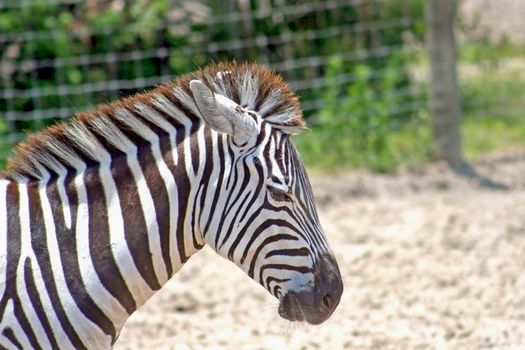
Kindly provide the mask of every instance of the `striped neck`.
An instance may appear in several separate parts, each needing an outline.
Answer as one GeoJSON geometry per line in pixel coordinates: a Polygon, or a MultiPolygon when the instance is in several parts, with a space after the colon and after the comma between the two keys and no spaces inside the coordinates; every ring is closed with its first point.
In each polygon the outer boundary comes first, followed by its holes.
{"type": "Polygon", "coordinates": [[[37,281],[52,280],[56,287],[40,286],[50,292],[49,300],[56,300],[61,305],[76,305],[79,328],[85,330],[84,340],[110,337],[112,343],[130,314],[147,301],[155,291],[161,288],[204,243],[202,233],[213,228],[213,212],[222,210],[221,189],[226,186],[232,164],[232,153],[226,136],[217,134],[203,124],[195,123],[189,128],[179,128],[174,136],[164,135],[140,146],[133,155],[120,153],[107,161],[94,164],[78,163],[77,168],[39,182],[29,182],[0,180],[0,186],[5,188],[8,211],[20,220],[8,222],[8,227],[0,227],[0,234],[3,240],[8,235],[3,231],[22,231],[22,253],[15,262],[23,270],[28,256],[33,267],[40,266],[33,272],[37,281]],[[49,261],[44,262],[39,255],[43,251],[37,240],[45,243],[45,251],[49,252],[49,261]],[[102,333],[89,325],[91,321],[101,325],[102,333]],[[47,276],[44,271],[64,271],[47,276]]]}

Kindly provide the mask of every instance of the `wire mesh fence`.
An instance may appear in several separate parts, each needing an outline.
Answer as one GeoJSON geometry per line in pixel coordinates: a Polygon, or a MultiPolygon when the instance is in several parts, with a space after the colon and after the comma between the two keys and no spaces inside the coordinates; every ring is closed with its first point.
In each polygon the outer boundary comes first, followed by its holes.
{"type": "Polygon", "coordinates": [[[463,137],[467,155],[470,148],[477,148],[483,151],[494,149],[494,145],[501,145],[500,149],[522,150],[525,142],[525,35],[525,2],[518,0],[505,0],[498,2],[483,0],[462,0],[456,25],[456,36],[459,43],[458,64],[463,122],[463,137]]]}
{"type": "MultiPolygon", "coordinates": [[[[292,87],[300,96],[307,116],[311,116],[324,105],[321,93],[328,83],[324,77],[330,60],[336,57],[344,66],[333,83],[344,86],[356,80],[351,68],[364,62],[374,68],[370,79],[380,80],[386,73],[382,68],[393,54],[407,51],[407,34],[415,33],[418,17],[411,14],[408,2],[378,0],[314,1],[306,2],[284,1],[216,1],[200,2],[155,0],[129,1],[125,0],[93,1],[56,0],[51,2],[5,2],[0,5],[0,48],[2,62],[0,72],[0,113],[6,124],[0,140],[7,147],[22,136],[25,129],[33,129],[70,115],[77,111],[151,87],[210,62],[224,60],[255,61],[268,65],[284,75],[292,87]]],[[[410,102],[413,91],[401,85],[398,94],[408,102],[402,107],[412,111],[420,107],[410,102]]]]}
{"type": "MultiPolygon", "coordinates": [[[[209,63],[222,60],[255,61],[268,65],[283,75],[300,97],[305,114],[311,123],[331,123],[328,112],[342,112],[336,106],[341,105],[349,120],[369,120],[364,127],[373,129],[380,120],[383,128],[398,128],[409,122],[420,122],[426,106],[425,26],[422,0],[338,0],[316,1],[265,0],[191,1],[159,0],[1,0],[0,5],[0,159],[7,155],[13,143],[25,135],[26,130],[35,130],[95,105],[113,100],[154,86],[209,63]],[[371,118],[379,113],[389,118],[371,118]]],[[[488,101],[467,81],[465,107],[469,111],[483,111],[503,103],[520,112],[522,107],[513,100],[521,86],[513,86],[509,92],[505,81],[501,81],[501,91],[488,101]]],[[[474,45],[466,64],[460,67],[462,75],[486,78],[483,68],[479,67],[485,47],[474,45]]],[[[461,30],[469,37],[468,29],[475,25],[464,19],[461,30]]],[[[498,64],[505,56],[492,59],[498,64]]]]}

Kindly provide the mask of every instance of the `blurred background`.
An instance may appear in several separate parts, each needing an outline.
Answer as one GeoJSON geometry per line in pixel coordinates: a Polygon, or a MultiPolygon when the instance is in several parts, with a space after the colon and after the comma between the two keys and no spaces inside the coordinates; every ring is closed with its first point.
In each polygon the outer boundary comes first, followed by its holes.
{"type": "Polygon", "coordinates": [[[29,131],[36,130],[89,107],[123,97],[170,80],[173,77],[221,60],[254,61],[265,64],[282,74],[301,99],[305,115],[312,130],[295,139],[308,167],[331,171],[334,168],[365,168],[388,172],[400,167],[419,167],[435,157],[442,158],[438,145],[435,144],[440,135],[435,135],[439,108],[447,104],[455,115],[443,117],[459,118],[460,126],[445,122],[445,130],[436,131],[454,136],[456,127],[462,130],[462,158],[477,160],[484,152],[525,145],[525,2],[518,0],[460,0],[455,2],[455,12],[440,7],[438,0],[224,0],[224,1],[131,0],[0,0],[0,168],[15,143],[29,131]],[[457,46],[457,59],[448,59],[440,71],[440,42],[455,40],[457,46]],[[454,71],[458,71],[459,92],[441,98],[439,86],[448,91],[447,79],[454,78],[454,71]],[[439,22],[448,17],[455,30],[454,39],[439,22]],[[430,86],[435,86],[434,104],[429,103],[430,86]],[[431,74],[431,53],[435,53],[435,74],[431,74]],[[433,16],[439,20],[432,37],[433,16]],[[424,13],[436,1],[437,7],[424,13]]]}
{"type": "Polygon", "coordinates": [[[13,145],[27,134],[75,113],[152,87],[221,59],[264,63],[282,74],[300,98],[310,129],[294,140],[309,168],[322,224],[341,268],[346,291],[337,310],[326,324],[313,328],[287,323],[277,318],[277,301],[236,267],[205,247],[140,310],[132,315],[116,344],[116,349],[371,349],[523,349],[525,345],[525,110],[525,0],[231,0],[211,1],[157,0],[0,0],[0,169],[4,165],[13,145]]]}

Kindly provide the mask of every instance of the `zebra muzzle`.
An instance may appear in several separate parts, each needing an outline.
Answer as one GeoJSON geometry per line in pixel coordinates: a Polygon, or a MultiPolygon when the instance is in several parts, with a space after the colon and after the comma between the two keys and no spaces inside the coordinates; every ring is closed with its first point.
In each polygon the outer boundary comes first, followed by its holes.
{"type": "Polygon", "coordinates": [[[332,314],[338,305],[343,292],[343,285],[341,276],[336,261],[332,256],[326,255],[320,259],[315,268],[314,274],[315,278],[313,286],[309,289],[303,289],[299,291],[290,290],[280,298],[280,302],[278,311],[280,316],[291,321],[305,321],[311,324],[316,325],[326,321],[332,314]]]}

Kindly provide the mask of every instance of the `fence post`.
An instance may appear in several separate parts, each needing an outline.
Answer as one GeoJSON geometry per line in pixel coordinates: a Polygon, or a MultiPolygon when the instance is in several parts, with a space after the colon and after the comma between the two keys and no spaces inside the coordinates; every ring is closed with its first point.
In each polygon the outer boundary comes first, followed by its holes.
{"type": "Polygon", "coordinates": [[[430,60],[431,74],[429,101],[429,108],[432,120],[433,152],[435,157],[447,161],[454,169],[459,169],[463,164],[461,149],[460,118],[458,88],[456,72],[456,52],[453,26],[456,9],[456,0],[428,0],[426,5],[427,37],[430,60]]]}

